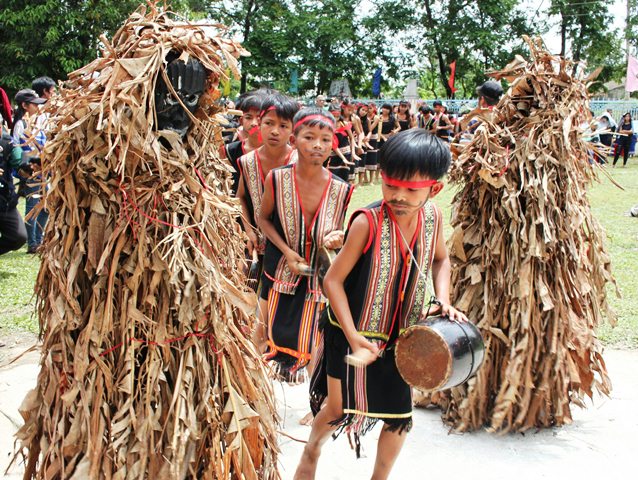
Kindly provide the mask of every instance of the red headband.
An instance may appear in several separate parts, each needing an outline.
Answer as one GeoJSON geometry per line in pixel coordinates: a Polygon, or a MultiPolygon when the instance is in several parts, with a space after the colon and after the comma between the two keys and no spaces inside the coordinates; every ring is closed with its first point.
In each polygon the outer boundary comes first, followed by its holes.
{"type": "Polygon", "coordinates": [[[271,111],[276,110],[276,107],[273,105],[264,110],[261,111],[259,115],[259,119],[261,120],[267,113],[271,111]]]}
{"type": "Polygon", "coordinates": [[[319,120],[323,121],[330,126],[334,132],[335,127],[333,121],[328,117],[324,115],[320,114],[314,114],[303,118],[296,123],[293,128],[293,132],[301,125],[308,122],[315,120],[319,120]]]}
{"type": "Polygon", "coordinates": [[[388,176],[385,173],[381,172],[382,179],[386,184],[390,186],[417,189],[431,187],[439,183],[437,180],[409,181],[396,179],[388,176]]]}

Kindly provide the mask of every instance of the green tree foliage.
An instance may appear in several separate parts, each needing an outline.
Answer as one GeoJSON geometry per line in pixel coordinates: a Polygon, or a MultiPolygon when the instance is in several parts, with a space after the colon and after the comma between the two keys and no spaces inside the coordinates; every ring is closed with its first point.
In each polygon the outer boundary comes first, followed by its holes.
{"type": "MultiPolygon", "coordinates": [[[[422,94],[435,97],[449,97],[452,93],[448,85],[449,65],[456,60],[456,88],[458,97],[472,96],[477,85],[486,80],[485,71],[502,67],[517,53],[525,50],[520,35],[546,33],[557,18],[562,31],[563,53],[587,61],[589,69],[604,66],[600,80],[617,79],[624,74],[623,34],[611,29],[611,17],[608,0],[555,0],[531,7],[521,0],[169,0],[173,10],[192,20],[207,18],[226,24],[252,55],[242,59],[241,92],[264,84],[288,91],[291,69],[299,72],[299,92],[326,93],[332,80],[346,78],[355,96],[370,96],[373,71],[379,66],[383,68],[383,92],[402,91],[402,80],[418,77],[422,94]]],[[[0,84],[11,92],[29,85],[32,79],[42,74],[63,80],[69,72],[93,60],[99,52],[101,34],[111,35],[143,0],[4,0],[0,15],[0,84]]],[[[634,46],[638,46],[638,0],[629,0],[633,12],[626,33],[634,46]]]]}
{"type": "Polygon", "coordinates": [[[431,68],[436,69],[442,87],[447,97],[453,96],[448,84],[450,64],[456,60],[456,88],[460,90],[460,96],[472,96],[476,86],[484,81],[486,71],[501,67],[522,49],[521,35],[537,31],[539,28],[528,21],[526,14],[521,9],[517,0],[483,0],[476,2],[461,0],[451,0],[443,1],[425,0],[417,3],[422,5],[421,11],[421,23],[427,28],[421,50],[431,68]]]}
{"type": "Polygon", "coordinates": [[[548,13],[560,17],[561,55],[566,55],[577,61],[585,60],[589,67],[595,68],[599,66],[604,67],[598,78],[601,89],[602,83],[611,79],[619,80],[624,73],[624,55],[622,42],[624,39],[621,33],[611,28],[613,21],[612,15],[609,10],[610,4],[607,0],[590,0],[586,2],[582,0],[552,0],[548,13]]]}
{"type": "MultiPolygon", "coordinates": [[[[128,16],[145,1],[141,0],[3,0],[0,10],[0,85],[12,94],[19,89],[30,87],[33,78],[45,75],[57,80],[66,78],[68,73],[89,63],[99,55],[100,37],[103,33],[109,38],[120,27],[128,16]]],[[[172,2],[173,10],[195,17],[202,8],[203,2],[199,0],[178,0],[172,2]]]]}
{"type": "Polygon", "coordinates": [[[244,47],[251,53],[250,57],[243,58],[241,62],[242,77],[241,82],[241,91],[245,92],[248,87],[249,78],[258,78],[262,84],[271,84],[286,77],[286,62],[289,54],[287,36],[285,30],[290,14],[283,0],[235,0],[233,1],[218,1],[206,2],[206,12],[212,18],[229,27],[231,32],[240,36],[244,47]]]}
{"type": "Polygon", "coordinates": [[[627,24],[624,32],[629,42],[632,49],[632,54],[636,54],[638,47],[638,0],[628,0],[629,4],[629,15],[627,24]]]}
{"type": "Polygon", "coordinates": [[[387,75],[396,76],[398,65],[388,47],[388,36],[407,27],[402,21],[411,14],[405,8],[392,12],[386,3],[380,1],[373,14],[361,15],[361,1],[341,0],[310,1],[304,0],[238,0],[211,3],[209,9],[210,16],[231,26],[232,30],[242,36],[244,46],[252,55],[242,60],[242,91],[256,86],[285,84],[293,67],[299,70],[300,91],[313,90],[319,93],[325,93],[334,79],[347,78],[355,94],[370,95],[372,73],[379,64],[387,65],[387,75]]]}
{"type": "Polygon", "coordinates": [[[56,79],[64,79],[68,73],[82,66],[96,58],[98,52],[99,36],[104,33],[110,34],[120,26],[123,21],[139,4],[139,0],[32,0],[28,1],[4,0],[3,7],[0,11],[0,83],[13,92],[21,88],[30,87],[31,81],[38,76],[46,75],[56,79]]]}

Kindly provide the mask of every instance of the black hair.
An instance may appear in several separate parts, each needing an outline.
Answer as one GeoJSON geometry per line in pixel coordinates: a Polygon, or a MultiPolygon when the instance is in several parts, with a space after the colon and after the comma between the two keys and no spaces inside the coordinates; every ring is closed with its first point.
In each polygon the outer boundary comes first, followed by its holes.
{"type": "Polygon", "coordinates": [[[399,103],[399,107],[402,106],[407,106],[406,116],[410,117],[412,116],[411,110],[411,106],[410,103],[406,100],[401,100],[399,103]]]}
{"type": "Polygon", "coordinates": [[[51,88],[56,86],[54,80],[47,76],[43,76],[35,79],[32,83],[31,88],[36,92],[39,97],[42,97],[45,91],[49,90],[51,88]]]}
{"type": "Polygon", "coordinates": [[[235,103],[236,109],[240,110],[245,113],[252,109],[256,110],[260,112],[264,101],[267,96],[279,93],[275,90],[265,88],[262,88],[246,92],[240,95],[235,103]]]}
{"type": "Polygon", "coordinates": [[[418,174],[431,179],[437,180],[447,173],[451,163],[451,155],[448,145],[437,137],[421,129],[410,129],[398,133],[387,140],[380,151],[379,166],[381,170],[389,176],[401,180],[407,180],[418,174]]]}
{"type": "Polygon", "coordinates": [[[268,110],[274,110],[277,116],[292,122],[296,114],[299,110],[299,105],[297,101],[287,96],[277,92],[266,97],[263,102],[261,108],[261,115],[265,115],[268,110]]]}
{"type": "Polygon", "coordinates": [[[485,95],[481,95],[485,101],[485,103],[489,106],[495,106],[499,103],[499,99],[495,99],[487,96],[485,95]]]}
{"type": "Polygon", "coordinates": [[[422,114],[433,113],[432,109],[426,105],[421,105],[423,106],[419,107],[419,110],[422,114]]]}
{"type": "Polygon", "coordinates": [[[255,93],[255,91],[250,91],[242,94],[238,97],[234,107],[242,112],[246,113],[252,109],[256,110],[260,113],[261,108],[264,98],[263,96],[255,93]]]}
{"type": "Polygon", "coordinates": [[[15,128],[20,121],[23,121],[23,117],[25,116],[26,112],[25,108],[23,107],[23,103],[29,103],[27,102],[16,102],[16,107],[13,113],[13,126],[11,129],[11,135],[13,136],[15,128]]]}
{"type": "Polygon", "coordinates": [[[433,106],[443,106],[443,103],[441,101],[437,100],[433,102],[433,106]]]}
{"type": "Polygon", "coordinates": [[[324,118],[314,118],[306,122],[304,122],[294,129],[293,134],[297,135],[302,126],[307,126],[311,127],[318,126],[322,128],[327,127],[334,131],[336,127],[336,122],[334,118],[330,113],[323,111],[323,109],[316,107],[306,107],[297,112],[293,120],[293,126],[297,125],[297,123],[310,116],[318,115],[324,118]]]}
{"type": "Polygon", "coordinates": [[[395,121],[395,117],[392,105],[388,103],[386,103],[381,106],[380,110],[387,109],[389,112],[389,119],[391,123],[394,123],[395,121]]]}

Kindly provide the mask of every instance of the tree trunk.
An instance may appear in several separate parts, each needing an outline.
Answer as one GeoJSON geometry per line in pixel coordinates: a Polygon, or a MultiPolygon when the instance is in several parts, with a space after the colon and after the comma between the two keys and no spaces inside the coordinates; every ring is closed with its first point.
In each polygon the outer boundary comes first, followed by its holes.
{"type": "Polygon", "coordinates": [[[566,47],[567,25],[567,18],[565,14],[564,8],[561,8],[560,15],[561,13],[561,49],[560,56],[564,58],[566,54],[566,47]]]}
{"type": "MultiPolygon", "coordinates": [[[[248,0],[246,10],[246,16],[244,17],[243,28],[243,41],[244,45],[246,44],[250,35],[252,24],[251,26],[252,15],[254,14],[255,0],[248,0]]],[[[244,61],[242,61],[242,72],[240,88],[240,93],[245,93],[247,89],[247,74],[244,61]]]]}
{"type": "Polygon", "coordinates": [[[445,60],[443,56],[442,50],[437,38],[435,31],[435,24],[432,12],[430,0],[425,0],[426,16],[427,24],[429,32],[434,32],[431,37],[433,41],[438,62],[440,80],[446,91],[446,96],[451,98],[452,92],[450,87],[448,84],[448,80],[445,60]]]}
{"type": "Polygon", "coordinates": [[[582,51],[584,40],[586,25],[585,16],[580,17],[579,25],[580,29],[579,34],[573,45],[573,56],[574,64],[573,68],[572,75],[575,75],[577,70],[578,64],[581,58],[582,51]]]}

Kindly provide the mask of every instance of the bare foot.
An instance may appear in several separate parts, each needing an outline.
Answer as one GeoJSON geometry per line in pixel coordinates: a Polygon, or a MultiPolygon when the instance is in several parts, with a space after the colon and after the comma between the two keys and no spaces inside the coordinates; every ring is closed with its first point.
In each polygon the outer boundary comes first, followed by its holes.
{"type": "Polygon", "coordinates": [[[319,451],[311,447],[307,444],[304,449],[301,459],[294,476],[294,480],[314,480],[319,456],[319,451]]]}
{"type": "Polygon", "coordinates": [[[312,412],[309,412],[298,422],[302,425],[312,426],[314,419],[314,414],[313,416],[312,412]]]}

